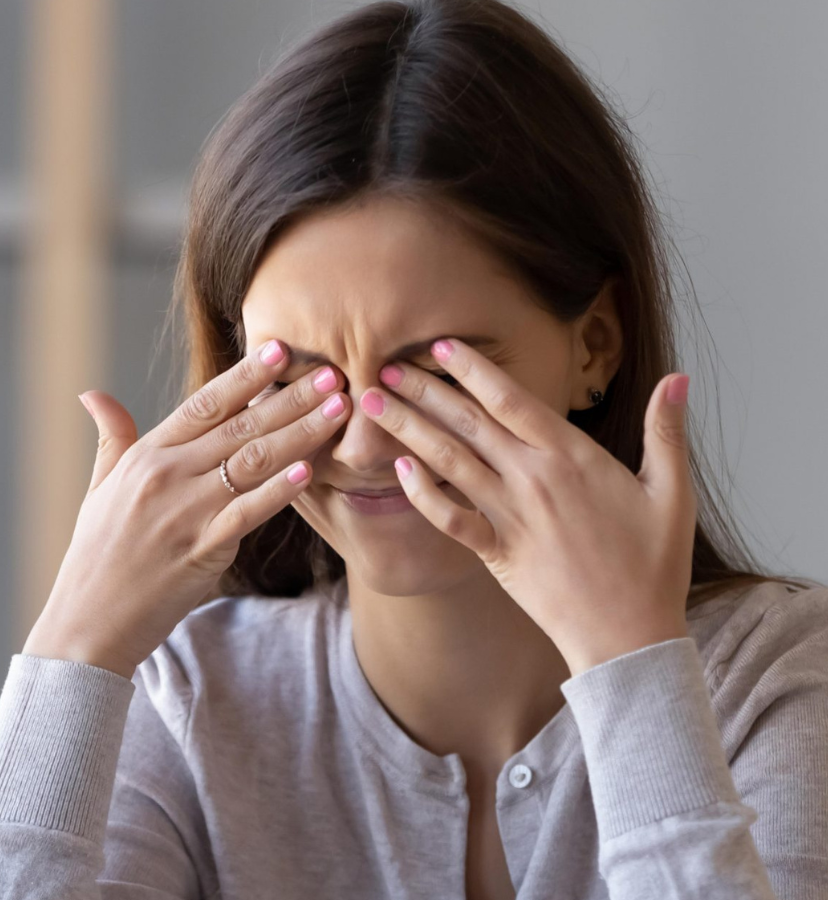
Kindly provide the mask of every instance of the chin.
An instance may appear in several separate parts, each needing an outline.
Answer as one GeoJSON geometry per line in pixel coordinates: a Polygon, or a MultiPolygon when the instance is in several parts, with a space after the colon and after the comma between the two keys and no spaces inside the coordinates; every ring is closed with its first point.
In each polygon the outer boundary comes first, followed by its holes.
{"type": "MultiPolygon", "coordinates": [[[[354,520],[340,508],[341,500],[335,497],[318,504],[301,495],[292,505],[303,519],[343,558],[349,579],[363,583],[371,590],[387,596],[409,596],[440,592],[471,577],[479,577],[485,566],[474,552],[439,530],[416,510],[388,518],[407,520],[410,515],[415,521],[400,530],[378,527],[385,517],[380,516],[354,520]],[[367,530],[354,527],[355,521],[367,530]]],[[[448,489],[460,505],[470,509],[475,508],[466,496],[448,484],[448,489]]]]}
{"type": "Polygon", "coordinates": [[[480,575],[480,568],[486,568],[474,552],[442,534],[443,541],[449,541],[449,546],[432,546],[432,542],[417,542],[413,547],[401,546],[389,554],[387,544],[382,554],[373,554],[362,549],[357,552],[349,552],[343,557],[349,582],[355,579],[372,591],[387,596],[410,596],[434,594],[450,589],[453,585],[480,575]]]}

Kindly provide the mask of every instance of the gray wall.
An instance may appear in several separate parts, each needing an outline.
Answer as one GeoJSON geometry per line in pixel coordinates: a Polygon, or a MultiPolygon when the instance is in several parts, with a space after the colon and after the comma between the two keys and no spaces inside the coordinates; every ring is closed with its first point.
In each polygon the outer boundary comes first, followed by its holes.
{"type": "MultiPolygon", "coordinates": [[[[690,401],[716,463],[719,395],[726,463],[737,484],[732,503],[758,556],[774,568],[827,580],[828,566],[823,549],[828,523],[828,486],[822,474],[827,432],[822,387],[826,369],[823,337],[828,321],[824,286],[828,280],[828,182],[823,165],[828,152],[827,56],[828,4],[817,0],[712,2],[572,0],[541,0],[519,6],[543,24],[610,94],[642,141],[660,202],[695,284],[704,318],[685,312],[684,370],[691,374],[690,401]]],[[[117,5],[116,112],[113,148],[124,231],[114,243],[113,337],[118,364],[101,387],[129,407],[142,434],[156,423],[167,356],[150,376],[148,366],[169,299],[182,192],[204,138],[227,108],[278,52],[280,44],[360,3],[255,2],[248,0],[123,0],[117,5]]],[[[14,330],[19,241],[23,4],[0,0],[0,460],[0,672],[13,652],[6,624],[10,602],[14,447],[9,426],[15,404],[25,402],[25,387],[16,382],[14,330]]],[[[90,474],[97,436],[90,421],[90,474]]]]}

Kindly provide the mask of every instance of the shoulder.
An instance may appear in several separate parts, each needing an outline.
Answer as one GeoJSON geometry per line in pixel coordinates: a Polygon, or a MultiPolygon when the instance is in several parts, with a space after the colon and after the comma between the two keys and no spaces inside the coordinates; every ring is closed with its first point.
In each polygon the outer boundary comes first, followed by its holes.
{"type": "Polygon", "coordinates": [[[688,628],[698,647],[712,701],[725,742],[737,746],[760,714],[778,702],[825,703],[828,692],[828,667],[824,664],[828,654],[828,587],[817,583],[806,589],[768,582],[726,594],[688,613],[688,628]]]}
{"type": "Polygon", "coordinates": [[[136,673],[150,700],[172,729],[179,731],[184,742],[194,707],[209,705],[223,721],[236,715],[268,715],[283,696],[295,708],[299,693],[307,688],[309,671],[327,679],[329,647],[346,607],[341,581],[324,589],[307,589],[297,598],[266,597],[257,595],[216,598],[197,608],[179,623],[167,639],[138,668],[136,673]]]}
{"type": "Polygon", "coordinates": [[[715,688],[737,668],[763,666],[773,662],[776,658],[800,645],[811,646],[825,640],[828,635],[828,587],[815,582],[813,587],[803,589],[772,582],[726,592],[719,597],[690,611],[687,618],[689,631],[694,638],[704,661],[709,684],[715,688]]]}

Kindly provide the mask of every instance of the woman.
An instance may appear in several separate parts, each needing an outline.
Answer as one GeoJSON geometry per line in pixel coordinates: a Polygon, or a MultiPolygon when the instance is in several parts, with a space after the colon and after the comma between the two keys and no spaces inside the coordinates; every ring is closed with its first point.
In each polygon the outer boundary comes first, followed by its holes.
{"type": "Polygon", "coordinates": [[[669,273],[663,238],[625,127],[549,37],[505,4],[453,1],[367,5],[321,30],[285,57],[238,102],[206,148],[195,177],[176,294],[187,312],[190,370],[176,412],[139,441],[129,412],[103,391],[84,394],[103,439],[78,529],[45,612],[12,665],[0,702],[1,897],[81,895],[163,897],[428,898],[806,898],[826,882],[826,586],[763,573],[725,530],[713,537],[713,511],[686,433],[686,377],[677,374],[669,273]]]}

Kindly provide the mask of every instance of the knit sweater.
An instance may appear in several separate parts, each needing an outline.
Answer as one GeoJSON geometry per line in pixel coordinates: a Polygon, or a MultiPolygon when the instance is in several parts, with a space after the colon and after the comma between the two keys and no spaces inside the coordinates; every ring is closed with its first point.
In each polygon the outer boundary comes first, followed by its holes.
{"type": "MultiPolygon", "coordinates": [[[[220,597],[192,611],[129,679],[93,665],[14,654],[0,697],[0,898],[4,900],[180,900],[384,900],[463,900],[469,807],[464,766],[458,753],[437,756],[416,743],[392,718],[367,681],[355,652],[345,578],[325,590],[308,588],[300,598],[220,597]]],[[[828,897],[828,588],[818,584],[804,591],[768,583],[722,595],[687,612],[689,636],[647,646],[583,671],[560,685],[566,702],[539,732],[503,765],[496,782],[496,817],[517,900],[824,900],[828,897]]]]}

